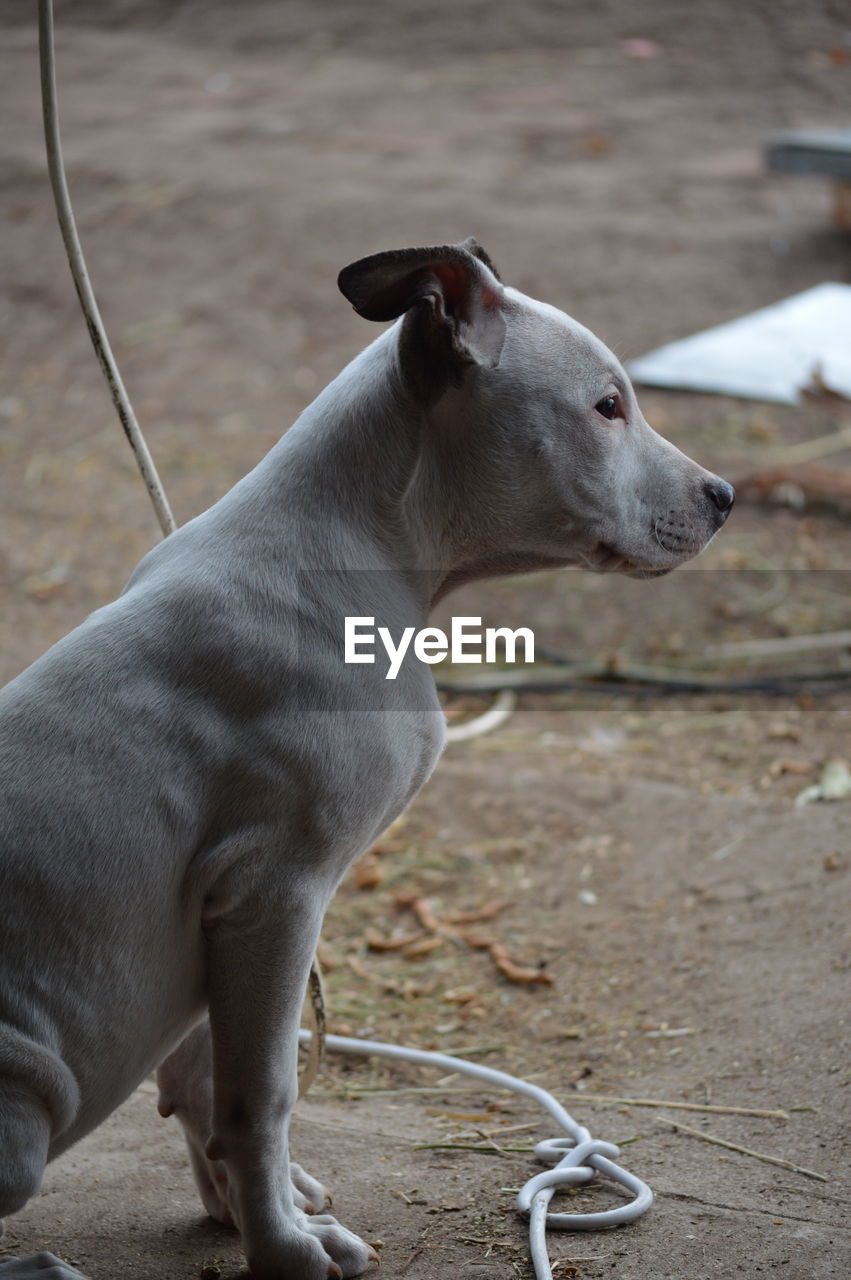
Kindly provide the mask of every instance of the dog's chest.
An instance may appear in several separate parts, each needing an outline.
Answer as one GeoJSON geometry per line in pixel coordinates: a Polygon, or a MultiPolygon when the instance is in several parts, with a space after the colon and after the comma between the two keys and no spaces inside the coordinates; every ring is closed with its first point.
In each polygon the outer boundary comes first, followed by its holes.
{"type": "Polygon", "coordinates": [[[439,710],[427,713],[358,712],[326,736],[322,750],[320,734],[319,750],[312,751],[305,781],[315,809],[313,817],[323,829],[321,841],[328,848],[335,848],[346,861],[359,854],[409,805],[435,767],[443,747],[445,732],[444,716],[439,710]]]}

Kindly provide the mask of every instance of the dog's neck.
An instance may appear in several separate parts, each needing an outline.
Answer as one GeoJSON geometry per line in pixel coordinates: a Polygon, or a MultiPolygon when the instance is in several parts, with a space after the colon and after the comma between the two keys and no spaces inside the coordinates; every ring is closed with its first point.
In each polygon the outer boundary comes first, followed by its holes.
{"type": "Polygon", "coordinates": [[[321,524],[333,512],[320,540],[328,567],[389,568],[408,577],[425,612],[449,591],[474,580],[564,564],[533,553],[513,550],[506,540],[512,529],[496,503],[485,509],[478,495],[495,493],[497,488],[484,482],[484,473],[494,466],[494,450],[475,414],[474,373],[458,387],[449,387],[435,404],[424,407],[405,383],[398,361],[398,327],[393,327],[356,358],[305,411],[266,460],[281,489],[276,501],[297,503],[300,513],[321,524]]]}
{"type": "Polygon", "coordinates": [[[391,575],[384,582],[422,618],[449,592],[471,581],[566,565],[531,534],[516,493],[523,470],[523,454],[512,450],[512,424],[484,405],[475,370],[445,389],[433,404],[423,405],[403,377],[398,356],[398,326],[394,326],[347,366],[305,411],[256,469],[229,493],[209,516],[226,523],[230,537],[249,535],[252,563],[261,566],[272,591],[276,576],[294,571],[378,571],[391,575]]]}

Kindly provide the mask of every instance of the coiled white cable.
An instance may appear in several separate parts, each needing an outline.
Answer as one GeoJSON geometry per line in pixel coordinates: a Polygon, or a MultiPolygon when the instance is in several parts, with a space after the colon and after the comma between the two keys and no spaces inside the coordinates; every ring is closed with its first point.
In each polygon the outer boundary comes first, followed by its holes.
{"type": "MultiPolygon", "coordinates": [[[[327,1051],[400,1060],[466,1075],[500,1089],[507,1089],[527,1097],[538,1103],[569,1136],[539,1142],[534,1153],[537,1160],[556,1166],[531,1178],[518,1193],[517,1210],[529,1219],[530,1249],[536,1280],[553,1280],[546,1241],[547,1228],[558,1230],[596,1230],[614,1227],[633,1221],[650,1209],[654,1194],[643,1181],[613,1162],[620,1152],[616,1145],[593,1140],[588,1129],[576,1122],[552,1094],[538,1086],[504,1072],[440,1053],[410,1049],[375,1041],[328,1035],[325,1046],[327,1051]],[[548,1212],[549,1202],[556,1191],[589,1182],[596,1174],[603,1174],[632,1193],[632,1199],[612,1209],[580,1214],[548,1212]]],[[[311,1031],[300,1032],[301,1043],[310,1043],[311,1031]]]]}

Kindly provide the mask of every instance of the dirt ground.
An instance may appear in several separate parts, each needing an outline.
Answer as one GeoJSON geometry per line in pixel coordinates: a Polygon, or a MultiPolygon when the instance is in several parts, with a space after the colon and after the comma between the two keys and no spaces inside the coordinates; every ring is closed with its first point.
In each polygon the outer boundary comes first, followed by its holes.
{"type": "MultiPolygon", "coordinates": [[[[478,236],[510,283],[578,315],[625,358],[825,280],[850,280],[851,240],[832,228],[827,185],[764,173],[760,146],[775,127],[846,124],[851,80],[851,12],[845,4],[602,0],[592,4],[360,0],[57,2],[59,81],[69,181],[96,289],[124,375],[180,521],[207,507],[264,453],[319,388],[374,334],[335,291],[338,268],[372,250],[478,236]]],[[[552,1238],[557,1277],[711,1280],[741,1275],[817,1280],[851,1275],[849,983],[851,979],[851,802],[794,806],[826,761],[847,755],[851,704],[842,690],[769,696],[725,693],[660,699],[600,693],[527,694],[501,731],[451,748],[403,825],[340,891],[324,935],[332,1029],[474,1056],[550,1087],[598,1138],[626,1142],[623,1159],[657,1194],[651,1214],[618,1232],[552,1238]],[[552,983],[508,983],[487,951],[422,925],[407,902],[420,895],[438,918],[510,901],[494,917],[467,926],[552,983]],[[826,1176],[826,1181],[673,1131],[664,1117],[826,1176]],[[675,1110],[681,1103],[785,1112],[783,1116],[675,1110]],[[418,939],[407,951],[374,949],[391,935],[418,939]],[[661,1110],[595,1098],[666,1100],[661,1110]]],[[[119,588],[158,533],[91,353],[60,245],[43,163],[33,5],[7,0],[0,15],[0,513],[0,674],[9,678],[119,588]]],[[[553,1129],[526,1103],[411,1069],[331,1058],[295,1123],[293,1152],[332,1188],[340,1219],[381,1246],[385,1276],[529,1278],[525,1234],[509,1193],[536,1169],[527,1148],[553,1129]]],[[[691,665],[711,645],[849,628],[848,509],[742,504],[699,564],[653,585],[564,573],[478,587],[450,601],[449,610],[535,626],[538,642],[579,658],[691,665]]],[[[147,1082],[106,1125],[50,1168],[41,1196],[7,1226],[0,1255],[49,1247],[98,1280],[234,1276],[242,1263],[237,1239],[201,1216],[175,1123],[159,1120],[147,1082]]],[[[823,398],[796,408],[646,391],[641,398],[648,419],[703,463],[735,479],[794,444],[850,425],[849,405],[823,398]]],[[[797,655],[786,668],[849,669],[847,654],[797,655]]],[[[578,1199],[609,1204],[605,1187],[578,1199]]]]}

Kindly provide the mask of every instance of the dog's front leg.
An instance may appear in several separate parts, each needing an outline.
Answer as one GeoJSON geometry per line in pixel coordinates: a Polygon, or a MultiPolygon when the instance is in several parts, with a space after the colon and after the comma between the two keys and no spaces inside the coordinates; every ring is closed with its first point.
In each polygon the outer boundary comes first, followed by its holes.
{"type": "MultiPolygon", "coordinates": [[[[160,1092],[158,1108],[162,1116],[176,1116],[183,1128],[194,1176],[203,1204],[210,1216],[228,1227],[234,1225],[226,1194],[227,1174],[223,1161],[211,1161],[205,1153],[212,1131],[213,1099],[213,1064],[209,1021],[205,1018],[156,1070],[160,1092]]],[[[295,1206],[311,1214],[320,1212],[329,1200],[324,1188],[298,1164],[290,1161],[289,1171],[295,1206]]]]}
{"type": "Polygon", "coordinates": [[[327,1215],[308,1216],[295,1205],[289,1172],[288,1124],[297,1096],[298,1032],[303,995],[326,901],[324,892],[310,892],[312,885],[288,886],[289,893],[243,898],[238,908],[217,918],[209,927],[210,971],[209,1000],[213,1050],[214,1093],[212,1134],[205,1153],[210,1160],[223,1162],[226,1173],[225,1193],[230,1213],[240,1231],[250,1271],[257,1280],[325,1280],[329,1277],[359,1275],[376,1255],[369,1247],[327,1215]]]}

